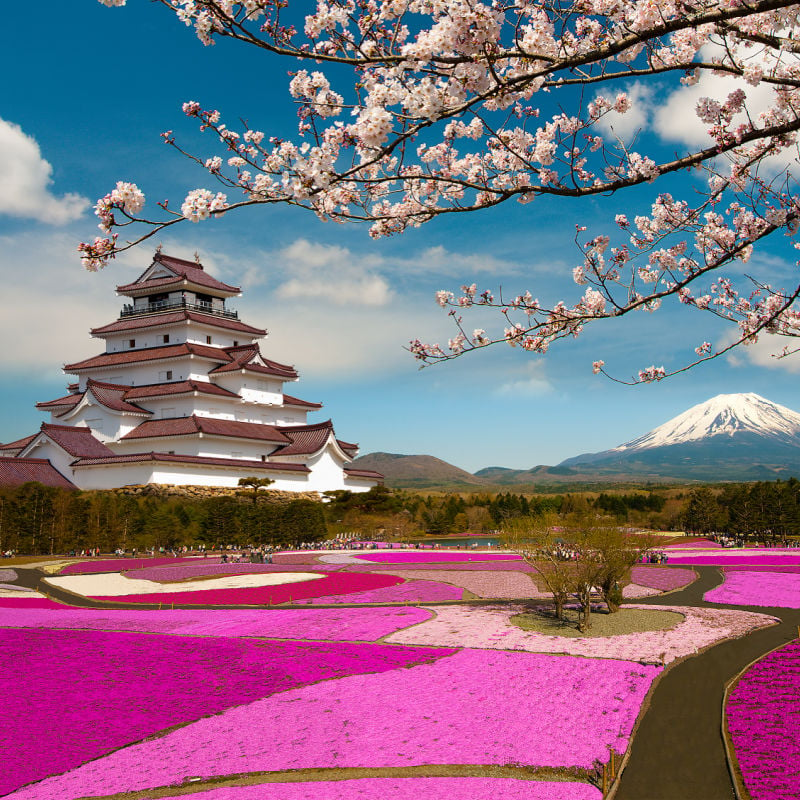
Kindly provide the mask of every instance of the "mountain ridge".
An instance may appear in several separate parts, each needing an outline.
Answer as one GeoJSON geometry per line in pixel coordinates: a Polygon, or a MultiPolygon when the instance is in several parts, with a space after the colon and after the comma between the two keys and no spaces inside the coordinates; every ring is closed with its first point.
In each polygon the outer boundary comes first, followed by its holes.
{"type": "Polygon", "coordinates": [[[753,393],[718,395],[692,407],[648,432],[608,450],[574,456],[552,466],[542,464],[526,469],[489,466],[471,473],[433,456],[374,453],[357,458],[353,465],[379,471],[386,475],[388,485],[400,488],[501,489],[542,486],[552,487],[618,483],[678,483],[773,480],[800,474],[800,414],[753,393]]]}

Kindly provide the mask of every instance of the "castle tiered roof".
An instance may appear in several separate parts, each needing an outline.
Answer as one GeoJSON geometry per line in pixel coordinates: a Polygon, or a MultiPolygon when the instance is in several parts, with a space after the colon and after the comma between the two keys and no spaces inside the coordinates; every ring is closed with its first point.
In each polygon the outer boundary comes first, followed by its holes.
{"type": "Polygon", "coordinates": [[[336,438],[331,420],[308,425],[307,414],[323,406],[282,392],[286,382],[299,380],[296,367],[266,357],[255,340],[265,337],[266,330],[243,323],[224,302],[240,290],[207,274],[200,263],[168,256],[158,251],[149,267],[134,281],[116,288],[134,301],[124,305],[119,320],[92,329],[92,335],[104,341],[106,352],[65,365],[64,370],[81,378],[68,386],[69,394],[36,405],[51,414],[52,422],[43,424],[37,434],[0,446],[0,458],[31,462],[26,469],[44,479],[52,468],[81,488],[107,488],[134,483],[164,483],[236,486],[240,478],[268,470],[277,487],[290,491],[365,490],[382,479],[377,473],[348,468],[359,446],[336,438]],[[144,452],[131,452],[144,447],[155,448],[144,452]]]}
{"type": "Polygon", "coordinates": [[[240,288],[223,283],[206,273],[199,262],[194,262],[170,256],[157,252],[154,257],[153,263],[132,283],[117,286],[117,292],[124,295],[133,296],[157,291],[162,292],[172,288],[180,288],[194,286],[220,293],[227,295],[236,295],[240,293],[240,288]],[[147,277],[158,264],[172,274],[171,276],[148,279],[147,277]]]}

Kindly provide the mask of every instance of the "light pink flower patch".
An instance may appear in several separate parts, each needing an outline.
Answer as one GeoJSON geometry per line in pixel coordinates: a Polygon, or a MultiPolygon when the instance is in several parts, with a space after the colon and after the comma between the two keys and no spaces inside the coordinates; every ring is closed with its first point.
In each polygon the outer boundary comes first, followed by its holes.
{"type": "Polygon", "coordinates": [[[723,584],[706,593],[704,598],[707,602],[754,606],[800,608],[800,573],[749,571],[726,571],[723,584]]]}
{"type": "Polygon", "coordinates": [[[199,794],[182,794],[178,797],[168,797],[163,800],[308,800],[313,797],[322,800],[433,800],[482,800],[487,797],[496,800],[602,800],[601,790],[587,783],[519,780],[514,779],[470,777],[423,778],[372,778],[336,781],[277,783],[213,789],[199,794]]]}
{"type": "MultiPolygon", "coordinates": [[[[282,564],[220,563],[213,561],[190,564],[167,565],[159,567],[149,567],[125,572],[126,577],[133,579],[142,579],[167,583],[206,576],[210,576],[294,572],[300,572],[298,565],[282,564]]],[[[342,568],[331,565],[324,565],[313,570],[317,572],[332,572],[342,568]]]]}
{"type": "MultiPolygon", "coordinates": [[[[434,572],[436,580],[466,589],[481,598],[523,599],[542,598],[550,596],[545,593],[539,592],[530,574],[525,572],[503,571],[492,571],[488,569],[484,571],[451,569],[434,572]]],[[[385,573],[409,579],[422,579],[434,577],[430,570],[400,569],[385,573]]]]}
{"type": "Polygon", "coordinates": [[[622,592],[624,599],[630,599],[641,598],[661,594],[661,590],[632,583],[624,586],[622,592]]]}
{"type": "Polygon", "coordinates": [[[432,612],[415,607],[318,609],[314,608],[247,610],[178,609],[174,610],[74,609],[47,600],[43,606],[28,601],[12,609],[0,603],[0,627],[100,630],[163,633],[231,638],[246,637],[330,641],[376,641],[388,634],[431,618],[432,612]]]}
{"type": "MultiPolygon", "coordinates": [[[[509,621],[511,617],[526,610],[521,606],[461,606],[433,607],[436,617],[420,625],[391,635],[386,641],[418,645],[501,649],[545,653],[560,653],[603,659],[623,659],[648,663],[668,663],[722,640],[741,636],[775,621],[773,617],[750,612],[728,610],[661,606],[637,606],[643,608],[678,612],[686,618],[675,627],[669,630],[590,638],[553,636],[523,630],[509,621]]],[[[638,608],[627,604],[624,608],[638,608]]]]}
{"type": "Polygon", "coordinates": [[[175,563],[196,563],[197,558],[163,557],[165,558],[131,558],[101,559],[85,561],[69,564],[62,569],[60,574],[65,575],[95,573],[99,572],[122,571],[175,563]]]}
{"type": "Polygon", "coordinates": [[[466,650],[428,664],[371,675],[356,675],[284,692],[199,720],[159,738],[123,748],[101,759],[11,795],[14,800],[45,800],[104,795],[179,784],[188,776],[206,778],[244,772],[337,767],[398,767],[426,764],[518,764],[535,766],[592,768],[596,761],[608,761],[610,749],[624,752],[643,699],[661,668],[608,660],[578,659],[540,654],[466,650]]]}

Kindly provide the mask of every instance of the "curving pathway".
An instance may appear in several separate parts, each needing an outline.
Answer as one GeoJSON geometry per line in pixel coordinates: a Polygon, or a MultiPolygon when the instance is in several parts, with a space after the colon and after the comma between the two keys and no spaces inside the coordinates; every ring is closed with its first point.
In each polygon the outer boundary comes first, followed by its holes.
{"type": "MultiPolygon", "coordinates": [[[[669,605],[736,609],[772,615],[782,620],[780,624],[756,631],[745,637],[721,643],[668,669],[660,679],[632,741],[627,762],[615,790],[608,796],[618,800],[734,800],[736,795],[728,768],[721,729],[722,701],[725,685],[750,663],[775,648],[797,638],[797,627],[800,623],[800,610],[793,609],[714,604],[703,600],[704,594],[721,583],[721,574],[716,567],[694,567],[700,578],[684,589],[669,594],[669,605]]],[[[664,599],[647,599],[635,601],[639,604],[661,604],[664,599]]]]}

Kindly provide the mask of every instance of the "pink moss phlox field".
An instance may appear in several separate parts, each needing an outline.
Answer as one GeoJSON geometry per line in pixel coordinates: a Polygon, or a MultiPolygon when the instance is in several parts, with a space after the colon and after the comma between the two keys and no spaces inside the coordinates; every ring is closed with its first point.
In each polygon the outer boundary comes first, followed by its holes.
{"type": "Polygon", "coordinates": [[[695,554],[689,553],[669,554],[669,563],[679,564],[720,566],[733,565],[751,565],[755,567],[762,565],[800,564],[800,550],[795,548],[787,550],[767,549],[735,550],[721,550],[715,554],[699,553],[695,554]]]}
{"type": "Polygon", "coordinates": [[[73,629],[164,633],[192,636],[207,636],[228,638],[253,637],[280,639],[335,641],[376,641],[389,634],[432,618],[432,612],[418,608],[352,608],[330,609],[311,608],[256,610],[177,609],[173,610],[75,609],[52,603],[42,609],[28,602],[15,608],[0,606],[0,627],[73,629]]]}
{"type": "Polygon", "coordinates": [[[395,552],[379,552],[369,551],[365,553],[353,553],[354,558],[374,563],[394,563],[445,562],[455,562],[522,561],[522,557],[514,553],[455,552],[451,551],[422,551],[411,550],[395,552]]]}
{"type": "MultiPolygon", "coordinates": [[[[442,570],[435,573],[436,580],[452,584],[467,590],[482,598],[520,599],[549,597],[546,593],[539,592],[529,573],[514,571],[496,571],[488,570],[474,571],[450,568],[450,570],[442,570]]],[[[409,579],[423,579],[433,577],[430,570],[404,569],[395,569],[390,574],[409,579]]]]}
{"type": "MultiPolygon", "coordinates": [[[[278,642],[89,631],[17,630],[3,630],[3,667],[0,671],[0,694],[3,698],[5,719],[0,729],[0,795],[34,780],[80,766],[84,762],[167,727],[306,684],[366,672],[390,670],[450,655],[454,651],[399,648],[375,644],[278,642]],[[53,731],[54,706],[57,710],[58,730],[53,731]]],[[[35,787],[29,791],[41,799],[35,787]]]]}
{"type": "Polygon", "coordinates": [[[158,738],[124,748],[100,760],[12,795],[13,800],[52,800],[109,794],[179,784],[188,776],[211,777],[244,772],[343,767],[399,767],[423,764],[517,764],[550,767],[592,768],[596,761],[608,761],[610,748],[624,752],[643,699],[661,668],[608,660],[581,659],[539,654],[465,650],[427,664],[373,675],[357,675],[284,692],[203,719],[158,738]]]}
{"type": "Polygon", "coordinates": [[[197,558],[169,557],[157,558],[133,558],[99,559],[79,562],[66,565],[59,574],[64,575],[129,570],[181,562],[196,563],[197,558]]]}
{"type": "Polygon", "coordinates": [[[0,582],[15,581],[18,577],[16,572],[12,569],[8,569],[0,568],[0,582]]]}
{"type": "Polygon", "coordinates": [[[639,585],[658,589],[664,591],[669,591],[687,586],[698,577],[692,570],[686,569],[641,565],[635,565],[631,570],[631,581],[639,585]]]}
{"type": "Polygon", "coordinates": [[[601,791],[588,783],[544,781],[529,781],[504,778],[460,777],[415,777],[411,778],[368,778],[334,781],[278,783],[212,789],[202,793],[163,798],[163,800],[308,800],[314,798],[325,800],[482,800],[487,797],[496,800],[603,800],[601,791]]]}
{"type": "MultiPolygon", "coordinates": [[[[134,579],[142,579],[166,583],[201,577],[246,574],[297,572],[297,565],[279,564],[268,564],[232,563],[224,564],[212,562],[206,563],[171,565],[133,570],[125,573],[127,577],[134,579]]],[[[315,567],[315,572],[333,572],[341,568],[334,565],[323,564],[315,567]]]]}
{"type": "Polygon", "coordinates": [[[800,666],[800,643],[795,641],[769,654],[753,665],[744,673],[730,694],[726,708],[728,727],[745,784],[752,800],[787,800],[800,797],[800,666]]]}
{"type": "Polygon", "coordinates": [[[757,571],[734,571],[725,573],[724,583],[704,594],[704,598],[707,602],[751,606],[800,608],[800,573],[769,572],[757,571]]]}
{"type": "Polygon", "coordinates": [[[661,594],[661,590],[650,587],[643,586],[633,583],[631,583],[624,586],[622,590],[622,596],[626,599],[633,599],[649,597],[661,594]]]}
{"type": "Polygon", "coordinates": [[[602,659],[623,659],[648,663],[668,663],[724,639],[741,636],[773,622],[773,617],[752,612],[684,607],[626,605],[625,609],[634,608],[658,609],[680,613],[685,618],[672,629],[602,637],[564,637],[523,630],[509,621],[511,617],[526,610],[523,606],[460,606],[433,607],[436,615],[433,619],[389,636],[385,641],[426,646],[486,648],[544,653],[559,653],[602,659]]]}
{"type": "Polygon", "coordinates": [[[199,605],[257,605],[277,604],[329,595],[368,591],[401,583],[402,579],[393,576],[356,573],[320,573],[324,578],[294,583],[267,586],[204,590],[187,588],[187,591],[165,592],[154,594],[138,594],[111,596],[93,595],[93,599],[123,603],[169,603],[199,605]]]}
{"type": "Polygon", "coordinates": [[[463,595],[462,589],[442,583],[426,580],[411,580],[394,585],[369,591],[317,597],[310,602],[317,604],[360,603],[435,602],[454,600],[461,600],[463,595]]]}

